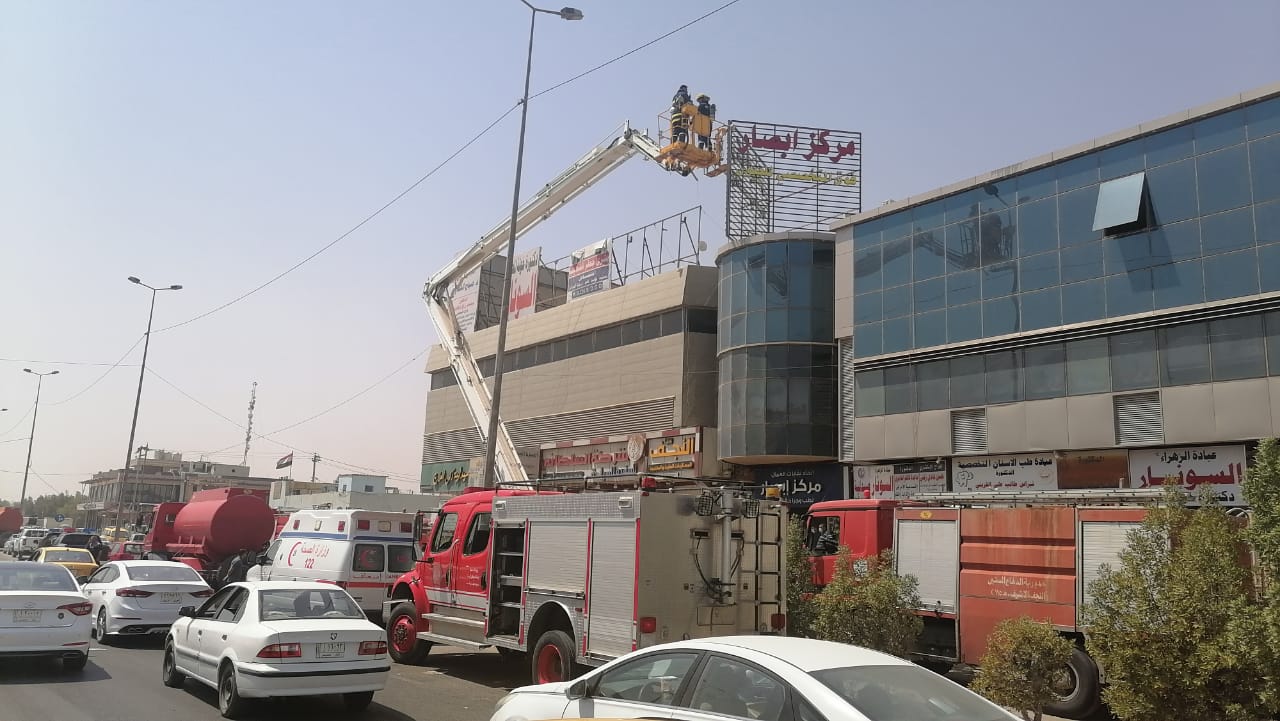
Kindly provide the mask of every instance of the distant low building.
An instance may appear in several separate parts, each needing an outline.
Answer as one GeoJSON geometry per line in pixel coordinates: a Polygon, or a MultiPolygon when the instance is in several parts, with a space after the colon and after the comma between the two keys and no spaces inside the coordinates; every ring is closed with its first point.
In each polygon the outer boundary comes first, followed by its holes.
{"type": "Polygon", "coordinates": [[[393,487],[386,487],[386,476],[368,476],[356,474],[344,474],[332,483],[317,483],[282,479],[271,483],[270,505],[279,512],[289,512],[308,509],[357,509],[383,511],[404,511],[411,512],[436,510],[450,496],[442,494],[403,493],[393,487]]]}
{"type": "Polygon", "coordinates": [[[337,491],[344,493],[383,493],[394,489],[388,489],[386,484],[387,480],[386,476],[355,474],[345,474],[337,476],[337,491]]]}

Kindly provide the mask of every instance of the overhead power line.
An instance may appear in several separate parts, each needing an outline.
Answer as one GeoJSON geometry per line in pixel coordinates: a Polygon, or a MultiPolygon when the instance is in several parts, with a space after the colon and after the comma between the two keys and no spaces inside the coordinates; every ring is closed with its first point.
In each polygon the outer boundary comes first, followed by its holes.
{"type": "Polygon", "coordinates": [[[295,428],[327,414],[355,400],[373,390],[386,381],[398,374],[429,351],[430,346],[419,352],[392,371],[362,390],[347,398],[313,415],[286,426],[271,431],[272,434],[279,433],[295,428]]]}
{"type": "Polygon", "coordinates": [[[74,400],[90,390],[103,380],[114,370],[122,365],[124,361],[143,340],[146,334],[139,336],[137,340],[124,352],[116,362],[112,364],[101,374],[94,380],[85,387],[76,393],[62,400],[48,402],[48,405],[53,406],[61,405],[74,400]]]}

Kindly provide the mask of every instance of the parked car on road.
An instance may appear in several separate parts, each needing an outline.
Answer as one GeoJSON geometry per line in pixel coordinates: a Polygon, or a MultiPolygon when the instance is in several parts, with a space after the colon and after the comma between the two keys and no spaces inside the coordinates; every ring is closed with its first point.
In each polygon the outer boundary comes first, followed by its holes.
{"type": "Polygon", "coordinates": [[[83,592],[93,605],[94,635],[103,644],[111,634],[130,635],[164,634],[179,617],[178,612],[184,606],[198,604],[213,594],[212,589],[198,573],[184,564],[164,561],[121,561],[107,563],[92,573],[82,587],[83,592]]]}
{"type": "Polygon", "coordinates": [[[5,543],[5,552],[17,558],[21,558],[35,551],[48,532],[43,528],[28,527],[11,536],[5,543]]]}
{"type": "Polygon", "coordinates": [[[180,687],[187,676],[216,689],[220,711],[225,718],[236,718],[246,710],[246,700],[256,698],[341,694],[348,710],[361,711],[370,705],[375,691],[385,688],[390,669],[384,630],[366,619],[358,604],[346,591],[336,585],[311,582],[243,582],[226,585],[198,608],[184,606],[166,638],[161,673],[165,686],[180,687]]]}
{"type": "Polygon", "coordinates": [[[144,556],[144,548],[142,542],[117,542],[110,545],[110,550],[107,557],[107,561],[141,560],[144,556]]]}
{"type": "Polygon", "coordinates": [[[62,659],[64,671],[81,671],[87,663],[90,640],[90,603],[80,591],[70,571],[57,565],[10,561],[0,563],[0,657],[45,657],[62,659]]]}
{"type": "Polygon", "coordinates": [[[738,719],[757,721],[818,721],[822,719],[858,721],[899,721],[905,719],[940,721],[1015,721],[1017,717],[958,684],[901,658],[854,646],[818,640],[772,636],[733,636],[676,642],[647,648],[620,658],[575,680],[518,688],[499,701],[491,721],[514,721],[521,719],[620,718],[664,718],[682,721],[720,721],[738,719]]]}
{"type": "Polygon", "coordinates": [[[98,568],[98,564],[91,553],[84,548],[56,547],[41,548],[36,554],[34,560],[40,563],[56,564],[67,568],[73,575],[76,580],[86,578],[98,568]]]}

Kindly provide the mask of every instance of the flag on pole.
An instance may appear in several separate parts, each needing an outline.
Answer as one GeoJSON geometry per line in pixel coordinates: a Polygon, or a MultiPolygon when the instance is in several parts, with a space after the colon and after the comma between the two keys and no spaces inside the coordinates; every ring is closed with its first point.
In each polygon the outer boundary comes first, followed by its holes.
{"type": "Polygon", "coordinates": [[[279,459],[276,464],[276,469],[280,469],[291,466],[293,462],[293,452],[279,459]]]}

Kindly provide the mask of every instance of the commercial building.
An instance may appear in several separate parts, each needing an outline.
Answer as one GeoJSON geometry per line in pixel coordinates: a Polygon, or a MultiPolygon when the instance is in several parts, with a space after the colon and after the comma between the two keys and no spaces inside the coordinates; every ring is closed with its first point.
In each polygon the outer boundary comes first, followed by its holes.
{"type": "MultiPolygon", "coordinates": [[[[501,413],[530,477],[624,475],[650,469],[650,448],[660,451],[656,465],[672,475],[715,475],[721,471],[714,449],[716,418],[716,269],[692,264],[589,294],[509,322],[501,413]],[[692,436],[692,451],[678,457],[673,451],[685,449],[683,436],[692,436]]],[[[422,492],[456,492],[480,481],[484,444],[461,394],[443,348],[437,345],[429,355],[426,371],[432,375],[427,399],[421,484],[422,492]]],[[[468,335],[468,343],[486,377],[493,375],[497,328],[487,328],[468,335]]]]}
{"type": "Polygon", "coordinates": [[[1280,435],[1280,84],[1106,136],[836,222],[835,334],[839,348],[839,457],[854,466],[854,489],[884,496],[921,487],[978,490],[1143,486],[1175,477],[1189,490],[1210,486],[1225,503],[1241,503],[1239,487],[1255,439],[1280,435]]]}
{"type": "Polygon", "coordinates": [[[358,482],[350,483],[351,476],[339,476],[338,483],[316,483],[284,479],[276,480],[271,484],[269,504],[280,513],[311,509],[355,509],[385,511],[403,511],[412,512],[437,510],[450,495],[404,493],[393,487],[383,487],[368,491],[362,489],[373,486],[358,482]]]}
{"type": "Polygon", "coordinates": [[[360,474],[344,474],[338,476],[336,482],[338,492],[347,493],[355,492],[360,493],[387,493],[387,476],[360,474]]]}

